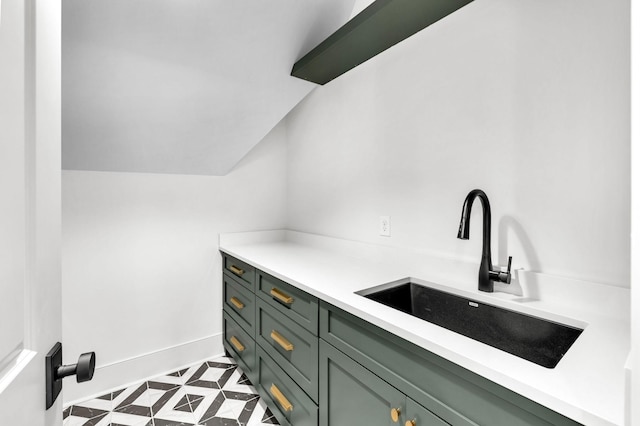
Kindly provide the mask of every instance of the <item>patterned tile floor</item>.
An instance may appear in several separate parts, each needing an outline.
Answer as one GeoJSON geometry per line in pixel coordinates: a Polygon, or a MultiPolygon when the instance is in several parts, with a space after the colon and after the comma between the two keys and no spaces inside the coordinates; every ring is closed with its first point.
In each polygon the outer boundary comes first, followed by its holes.
{"type": "Polygon", "coordinates": [[[64,410],[63,426],[194,426],[245,426],[278,425],[277,421],[261,399],[247,377],[231,358],[222,357],[135,385],[71,406],[64,410]]]}

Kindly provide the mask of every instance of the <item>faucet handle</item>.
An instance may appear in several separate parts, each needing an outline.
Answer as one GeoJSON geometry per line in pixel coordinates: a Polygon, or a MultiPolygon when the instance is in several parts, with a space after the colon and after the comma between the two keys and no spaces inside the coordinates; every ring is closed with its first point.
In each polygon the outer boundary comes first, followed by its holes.
{"type": "Polygon", "coordinates": [[[509,260],[507,263],[507,278],[504,282],[508,283],[506,284],[511,284],[511,259],[513,259],[513,256],[509,256],[509,260]]]}
{"type": "Polygon", "coordinates": [[[508,262],[507,269],[506,273],[502,272],[499,275],[500,281],[510,284],[511,280],[511,274],[512,256],[508,256],[508,262]]]}

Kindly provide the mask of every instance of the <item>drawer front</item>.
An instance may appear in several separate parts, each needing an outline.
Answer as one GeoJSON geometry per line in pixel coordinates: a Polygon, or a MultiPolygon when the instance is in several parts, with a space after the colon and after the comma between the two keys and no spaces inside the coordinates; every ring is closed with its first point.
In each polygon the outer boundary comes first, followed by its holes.
{"type": "Polygon", "coordinates": [[[309,397],[269,356],[263,349],[257,346],[258,378],[258,389],[260,394],[263,398],[281,424],[295,426],[318,426],[318,407],[309,397]]]}
{"type": "Polygon", "coordinates": [[[404,417],[407,422],[407,426],[448,426],[448,424],[436,416],[428,410],[409,398],[407,398],[406,405],[406,413],[404,417]]]}
{"type": "Polygon", "coordinates": [[[224,296],[224,310],[230,314],[236,322],[242,326],[251,336],[255,336],[255,294],[251,292],[245,287],[234,279],[225,274],[223,274],[224,296]]]}
{"type": "Polygon", "coordinates": [[[318,299],[311,295],[295,287],[265,273],[261,271],[257,271],[256,275],[257,285],[257,294],[261,297],[277,310],[308,330],[317,336],[318,330],[318,299]]]}
{"type": "Polygon", "coordinates": [[[233,257],[223,253],[223,270],[235,278],[253,292],[255,292],[255,268],[252,266],[233,257]]]}
{"type": "Polygon", "coordinates": [[[288,374],[314,401],[318,401],[318,338],[307,330],[296,324],[290,319],[277,311],[260,298],[257,302],[257,316],[258,324],[256,332],[256,341],[288,374]]]}
{"type": "Polygon", "coordinates": [[[403,389],[408,396],[447,422],[455,426],[483,425],[502,426],[574,426],[579,424],[555,412],[475,374],[453,363],[329,304],[321,302],[320,337],[328,342],[398,389],[403,389]]]}
{"type": "Polygon", "coordinates": [[[256,347],[255,342],[244,329],[237,324],[226,312],[223,312],[224,332],[224,347],[234,358],[252,382],[257,378],[256,359],[256,347]]]}

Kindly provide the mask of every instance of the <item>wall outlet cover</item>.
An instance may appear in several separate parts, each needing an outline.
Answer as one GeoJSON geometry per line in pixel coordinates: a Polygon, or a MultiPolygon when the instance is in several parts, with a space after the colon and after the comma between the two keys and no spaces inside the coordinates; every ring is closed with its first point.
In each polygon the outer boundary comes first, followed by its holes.
{"type": "Polygon", "coordinates": [[[389,237],[390,235],[390,217],[388,216],[380,216],[379,219],[379,235],[381,236],[385,236],[389,237]]]}

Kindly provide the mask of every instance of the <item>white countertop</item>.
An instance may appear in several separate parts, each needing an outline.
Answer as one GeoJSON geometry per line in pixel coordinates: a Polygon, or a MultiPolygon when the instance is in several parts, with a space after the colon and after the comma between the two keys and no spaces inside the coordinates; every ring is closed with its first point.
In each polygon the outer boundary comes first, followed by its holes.
{"type": "Polygon", "coordinates": [[[480,256],[477,263],[440,258],[421,252],[402,248],[373,245],[284,230],[220,235],[220,250],[238,258],[319,298],[424,348],[484,377],[585,425],[624,425],[625,395],[625,361],[630,350],[629,289],[517,270],[510,286],[496,284],[496,293],[485,293],[477,291],[477,273],[480,256]],[[427,285],[484,302],[583,328],[582,334],[555,368],[548,369],[355,294],[361,290],[408,277],[426,281],[427,285]]]}

